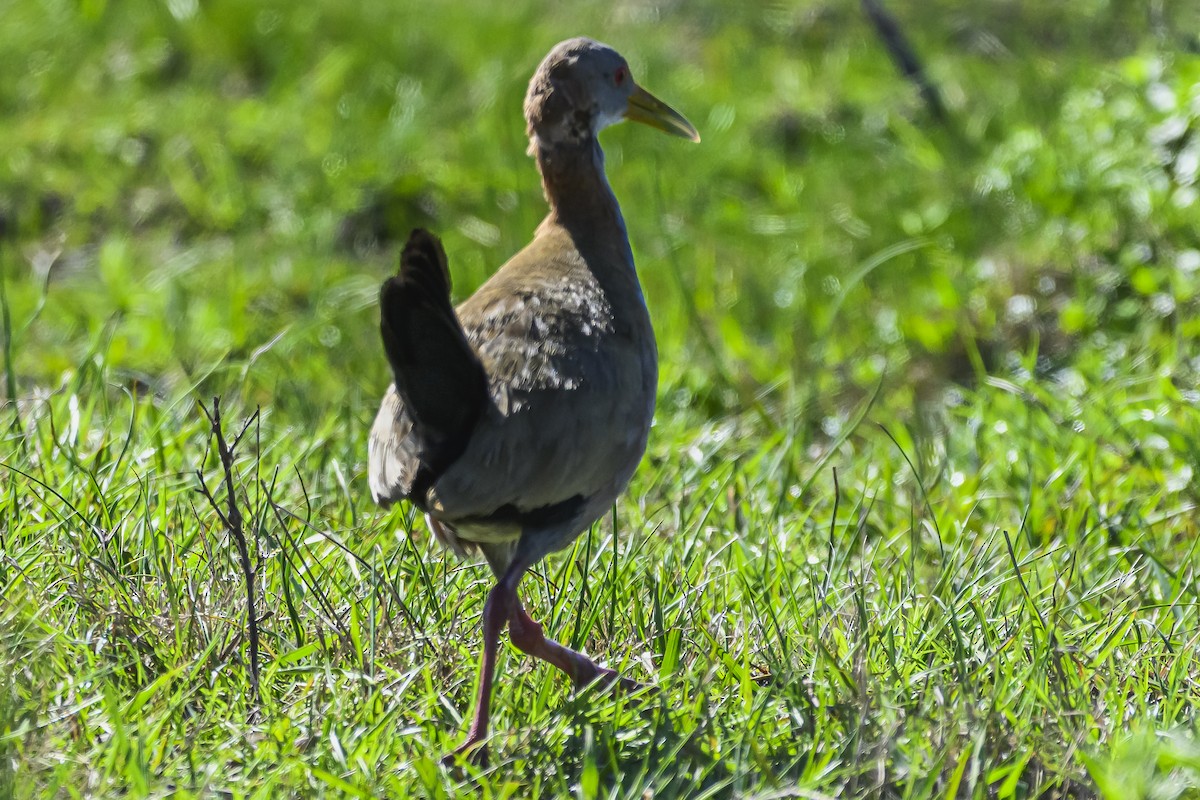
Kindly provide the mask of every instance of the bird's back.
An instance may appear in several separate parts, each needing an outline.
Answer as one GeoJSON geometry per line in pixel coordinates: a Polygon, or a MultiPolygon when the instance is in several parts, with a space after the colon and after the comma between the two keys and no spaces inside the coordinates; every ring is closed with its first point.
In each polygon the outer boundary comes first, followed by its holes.
{"type": "Polygon", "coordinates": [[[548,221],[531,242],[456,310],[458,320],[487,377],[487,399],[460,455],[431,479],[424,497],[413,497],[413,477],[425,466],[411,416],[393,385],[381,408],[371,435],[370,472],[373,495],[383,503],[408,498],[451,527],[467,542],[507,541],[535,526],[564,541],[545,543],[547,552],[565,545],[609,507],[628,481],[644,451],[654,407],[657,365],[653,331],[633,266],[623,253],[578,244],[565,229],[548,221]]]}

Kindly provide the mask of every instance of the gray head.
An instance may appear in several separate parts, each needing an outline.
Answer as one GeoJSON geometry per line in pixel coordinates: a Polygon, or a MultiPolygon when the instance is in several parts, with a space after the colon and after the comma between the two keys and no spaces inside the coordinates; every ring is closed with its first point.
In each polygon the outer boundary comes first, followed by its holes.
{"type": "Polygon", "coordinates": [[[699,136],[694,127],[681,115],[637,85],[624,58],[611,47],[584,37],[578,37],[558,43],[542,61],[530,82],[525,101],[525,113],[531,150],[581,145],[593,141],[599,130],[624,119],[641,122],[668,133],[699,141],[699,136]]]}

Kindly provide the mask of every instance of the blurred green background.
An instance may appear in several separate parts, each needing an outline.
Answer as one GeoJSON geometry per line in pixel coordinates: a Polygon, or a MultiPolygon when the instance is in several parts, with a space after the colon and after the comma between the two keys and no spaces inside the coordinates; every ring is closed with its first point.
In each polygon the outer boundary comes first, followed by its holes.
{"type": "Polygon", "coordinates": [[[604,135],[611,179],[622,202],[662,344],[666,393],[719,412],[794,380],[828,414],[886,375],[891,398],[1012,368],[1034,351],[1039,370],[1117,356],[1113,338],[1136,347],[1195,338],[1194,300],[1200,279],[1196,195],[1200,8],[1191,3],[930,3],[894,10],[950,112],[940,124],[894,65],[856,2],[731,6],[721,3],[486,4],[169,2],[139,4],[47,1],[10,4],[0,34],[0,214],[4,245],[0,257],[12,312],[12,368],[22,386],[51,385],[89,353],[104,350],[109,364],[167,397],[201,382],[289,414],[356,404],[386,381],[374,331],[376,289],[411,226],[426,225],[444,235],[461,298],[527,240],[544,210],[534,166],[524,153],[521,99],[530,71],[553,42],[580,31],[609,42],[628,55],[640,80],[688,114],[703,132],[703,145],[691,148],[625,125],[604,135]]]}

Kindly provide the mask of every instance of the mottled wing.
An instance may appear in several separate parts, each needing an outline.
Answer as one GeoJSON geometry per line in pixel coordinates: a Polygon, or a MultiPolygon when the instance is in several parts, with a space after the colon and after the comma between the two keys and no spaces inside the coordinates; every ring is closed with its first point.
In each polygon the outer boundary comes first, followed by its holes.
{"type": "MultiPolygon", "coordinates": [[[[503,271],[459,309],[465,332],[488,373],[491,400],[461,457],[436,480],[430,495],[440,517],[451,520],[559,507],[574,499],[604,508],[622,491],[643,453],[653,411],[657,368],[652,329],[639,293],[628,301],[639,304],[622,315],[615,314],[609,298],[581,263],[555,263],[538,253],[543,270],[523,270],[521,287],[506,285],[503,271]]],[[[579,258],[568,248],[558,248],[559,258],[579,258]]]]}

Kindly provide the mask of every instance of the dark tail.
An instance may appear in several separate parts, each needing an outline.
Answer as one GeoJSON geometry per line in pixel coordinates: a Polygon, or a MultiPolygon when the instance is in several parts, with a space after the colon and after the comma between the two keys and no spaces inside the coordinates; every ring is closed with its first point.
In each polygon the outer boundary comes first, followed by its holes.
{"type": "Polygon", "coordinates": [[[380,296],[382,342],[393,373],[397,392],[414,424],[413,432],[418,438],[427,480],[433,480],[465,450],[472,429],[483,410],[487,395],[487,378],[483,366],[468,342],[450,301],[450,277],[445,253],[438,238],[423,229],[414,229],[402,251],[400,273],[384,282],[380,296]]]}

